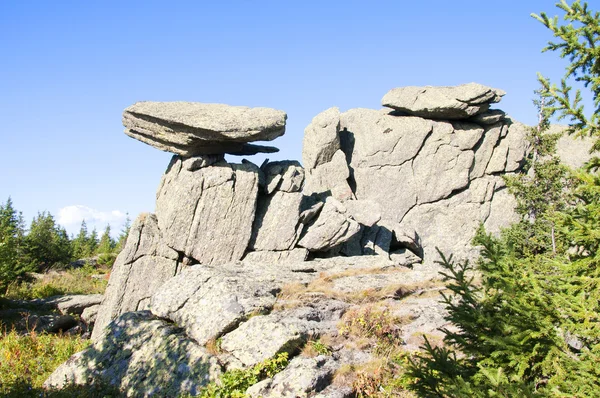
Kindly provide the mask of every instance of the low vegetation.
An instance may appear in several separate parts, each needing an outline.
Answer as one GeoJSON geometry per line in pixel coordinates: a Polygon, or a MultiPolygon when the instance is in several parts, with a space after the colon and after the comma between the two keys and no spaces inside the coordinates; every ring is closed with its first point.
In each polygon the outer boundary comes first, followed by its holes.
{"type": "Polygon", "coordinates": [[[39,391],[47,377],[62,363],[75,353],[84,349],[90,344],[89,340],[76,336],[41,334],[32,331],[25,335],[18,334],[15,330],[0,334],[0,395],[10,397],[22,397],[33,396],[32,391],[39,391]]]}
{"type": "Polygon", "coordinates": [[[211,383],[204,389],[200,395],[201,398],[223,398],[227,397],[234,398],[242,398],[246,396],[245,393],[248,388],[262,380],[272,377],[284,369],[288,363],[288,353],[281,353],[275,357],[262,362],[248,369],[242,370],[241,369],[229,370],[221,376],[218,382],[211,383]]]}

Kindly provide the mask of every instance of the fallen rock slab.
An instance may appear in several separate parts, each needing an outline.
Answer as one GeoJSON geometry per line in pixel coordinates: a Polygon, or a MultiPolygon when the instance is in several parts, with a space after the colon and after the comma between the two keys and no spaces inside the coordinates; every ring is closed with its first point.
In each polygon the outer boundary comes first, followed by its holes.
{"type": "Polygon", "coordinates": [[[44,299],[36,300],[29,302],[32,304],[40,303],[47,306],[58,309],[64,315],[70,314],[71,315],[81,315],[86,308],[100,304],[103,299],[103,294],[92,294],[90,295],[71,295],[55,296],[44,299]]]}

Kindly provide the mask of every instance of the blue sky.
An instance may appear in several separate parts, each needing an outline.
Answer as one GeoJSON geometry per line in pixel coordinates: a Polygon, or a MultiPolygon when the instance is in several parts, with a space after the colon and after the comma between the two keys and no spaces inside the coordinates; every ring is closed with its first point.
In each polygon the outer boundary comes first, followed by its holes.
{"type": "MultiPolygon", "coordinates": [[[[316,114],[334,105],[344,110],[357,107],[380,108],[381,97],[391,88],[410,85],[455,85],[473,81],[508,91],[499,107],[521,122],[534,124],[537,116],[531,103],[537,71],[557,80],[565,64],[556,54],[539,52],[552,35],[529,14],[545,11],[552,15],[558,14],[553,1],[507,0],[501,2],[465,1],[309,1],[295,2],[273,1],[114,1],[0,1],[0,203],[9,196],[29,221],[38,211],[48,210],[72,232],[78,230],[81,218],[101,230],[108,221],[118,231],[127,212],[133,218],[142,211],[153,211],[156,188],[171,156],[125,136],[121,122],[122,110],[138,100],[172,101],[178,100],[272,107],[288,112],[287,134],[271,143],[282,150],[269,159],[300,159],[303,131],[316,114]]],[[[260,164],[261,156],[249,159],[260,164]]]]}

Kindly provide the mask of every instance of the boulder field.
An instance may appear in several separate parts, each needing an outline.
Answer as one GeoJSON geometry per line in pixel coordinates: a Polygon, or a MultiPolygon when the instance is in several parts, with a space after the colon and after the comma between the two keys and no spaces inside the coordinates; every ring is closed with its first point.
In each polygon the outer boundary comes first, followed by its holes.
{"type": "Polygon", "coordinates": [[[341,367],[371,362],[374,348],[342,340],[340,327],[351,313],[375,306],[398,321],[397,328],[406,350],[415,350],[422,342],[422,334],[440,337],[439,327],[447,326],[438,295],[443,288],[435,261],[439,259],[437,249],[460,258],[475,258],[478,249],[469,245],[480,223],[492,233],[516,220],[514,199],[508,193],[502,175],[520,171],[528,152],[527,127],[491,107],[505,92],[473,83],[455,87],[409,87],[393,89],[382,98],[383,109],[324,110],[305,130],[302,161],[271,161],[258,166],[244,159],[241,163],[226,162],[224,154],[246,155],[277,150],[249,142],[272,140],[284,133],[286,113],[274,109],[237,107],[219,104],[139,102],[126,109],[123,115],[126,134],[158,149],[175,153],[158,186],[155,214],[141,214],[134,222],[125,246],[116,261],[92,333],[93,345],[61,365],[47,380],[45,386],[59,388],[67,383],[107,383],[122,389],[129,396],[163,396],[194,395],[229,369],[247,368],[287,351],[292,359],[282,372],[247,389],[249,397],[343,397],[352,395],[352,381],[336,375],[341,367]],[[299,355],[308,341],[331,340],[328,354],[299,355]]]}

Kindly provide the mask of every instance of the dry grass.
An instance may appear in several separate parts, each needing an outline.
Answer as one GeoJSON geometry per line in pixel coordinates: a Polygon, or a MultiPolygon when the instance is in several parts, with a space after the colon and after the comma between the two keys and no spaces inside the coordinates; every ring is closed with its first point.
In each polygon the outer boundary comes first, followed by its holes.
{"type": "Polygon", "coordinates": [[[377,358],[372,361],[358,365],[345,365],[339,368],[334,377],[334,383],[338,385],[351,385],[354,390],[357,397],[361,398],[365,397],[386,398],[390,397],[403,398],[416,398],[415,394],[406,389],[405,381],[403,379],[404,369],[406,362],[406,355],[399,354],[393,358],[377,358]]]}
{"type": "Polygon", "coordinates": [[[373,288],[350,292],[341,291],[334,288],[334,281],[341,278],[360,275],[373,274],[386,274],[405,271],[395,268],[389,269],[356,269],[334,274],[321,273],[319,277],[307,284],[299,283],[294,283],[285,285],[279,295],[279,299],[276,308],[283,309],[296,307],[303,304],[307,298],[316,295],[324,296],[354,304],[374,303],[382,300],[389,299],[400,300],[413,294],[418,294],[422,296],[430,291],[433,291],[432,295],[439,294],[439,291],[444,290],[444,283],[440,280],[429,280],[419,283],[401,283],[391,284],[379,289],[373,288]]]}
{"type": "Polygon", "coordinates": [[[45,274],[31,282],[23,282],[19,284],[11,285],[7,290],[5,297],[11,299],[27,300],[45,298],[56,295],[73,294],[102,294],[106,288],[109,274],[101,278],[95,277],[91,275],[99,274],[101,270],[90,266],[86,266],[81,268],[58,272],[52,272],[45,274]]]}

